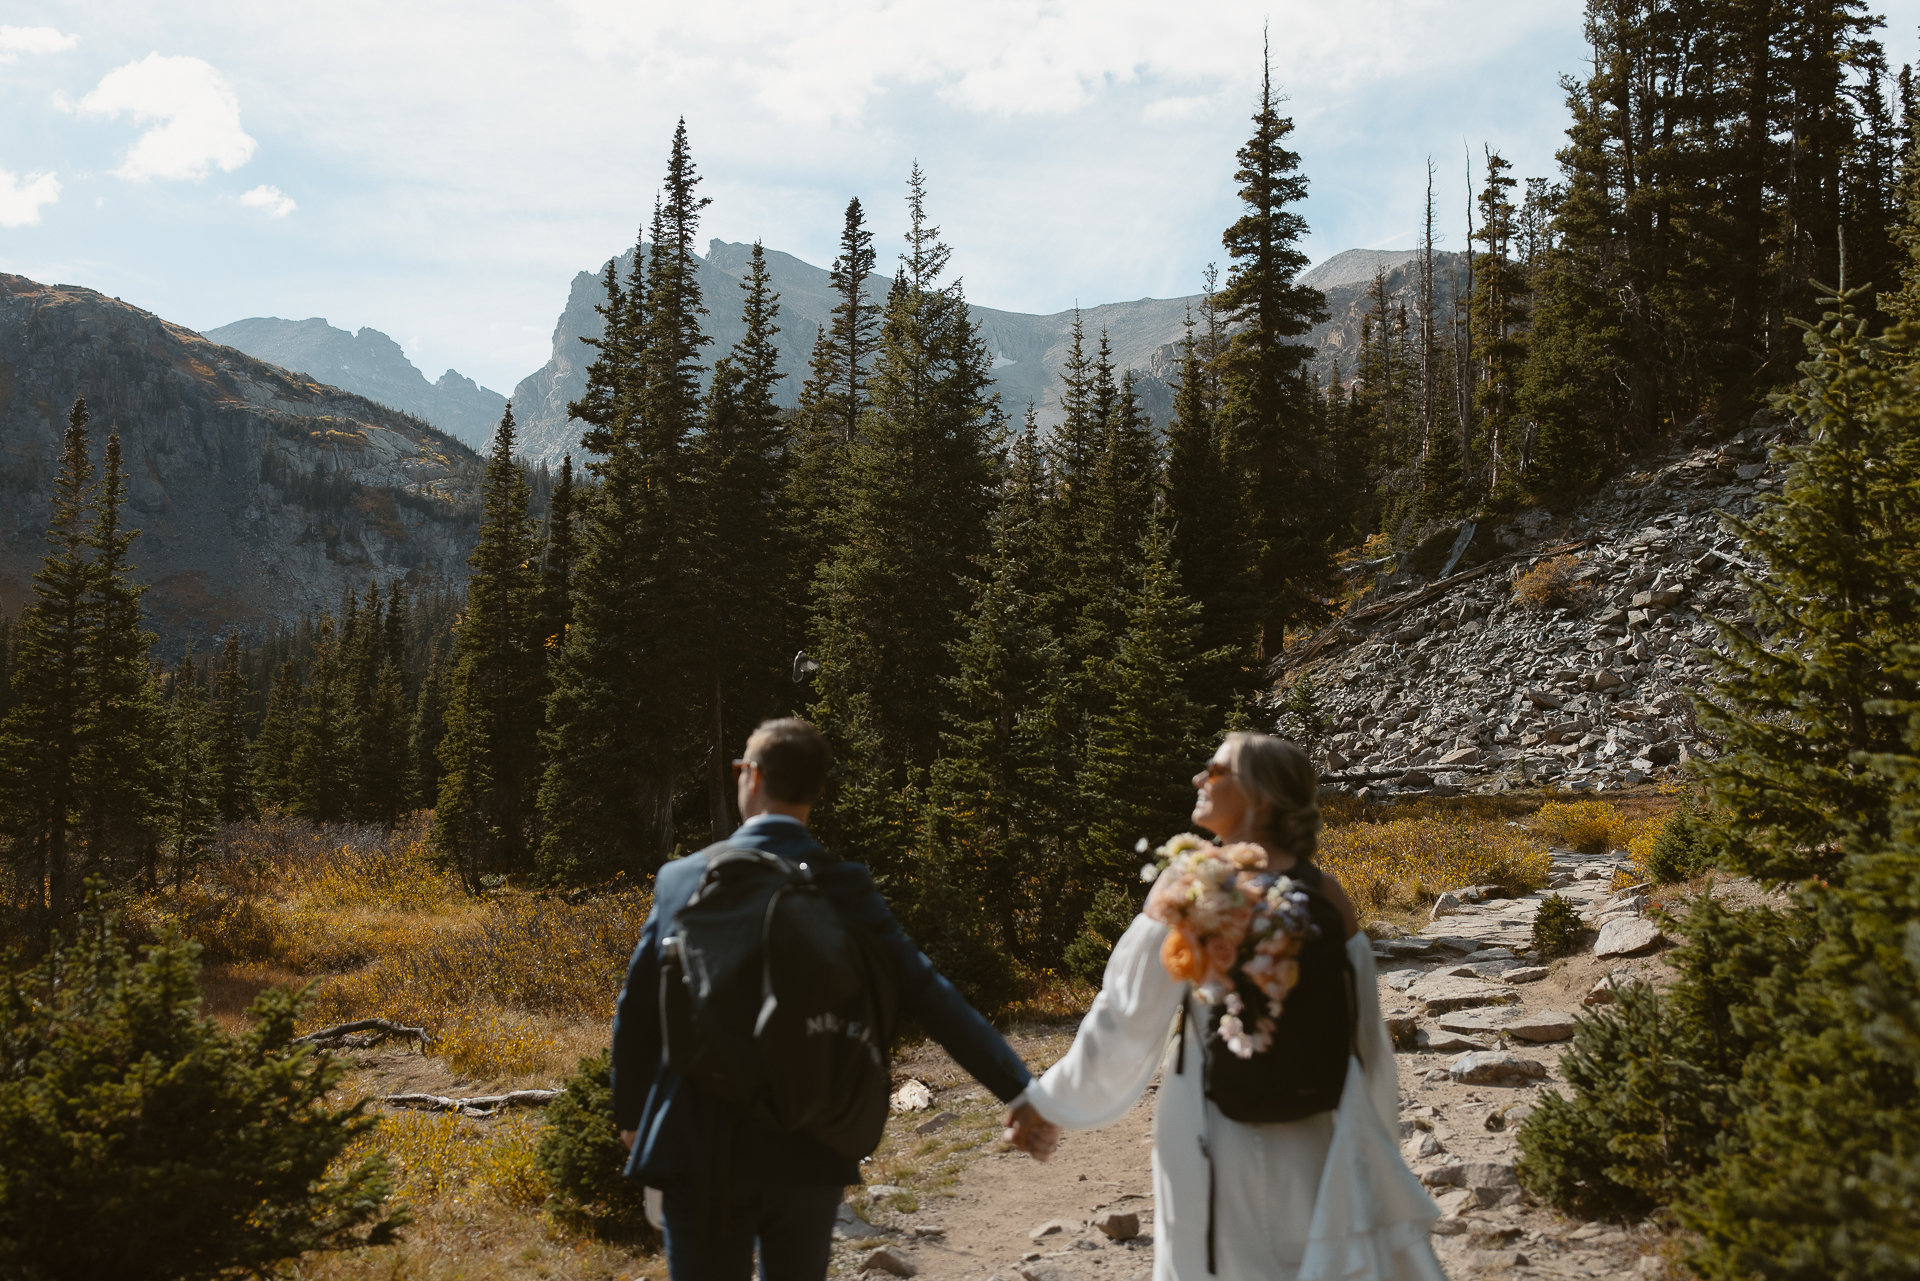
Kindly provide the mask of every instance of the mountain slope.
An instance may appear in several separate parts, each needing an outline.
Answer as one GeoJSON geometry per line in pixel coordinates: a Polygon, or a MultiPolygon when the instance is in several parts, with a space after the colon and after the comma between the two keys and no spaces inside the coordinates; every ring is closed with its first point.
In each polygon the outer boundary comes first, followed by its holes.
{"type": "Polygon", "coordinates": [[[203,332],[206,338],[287,370],[294,370],[425,420],[445,433],[476,447],[487,440],[502,414],[507,398],[450,369],[431,384],[406,356],[400,345],[383,332],[365,326],[355,334],[332,326],[319,317],[298,321],[256,316],[203,332]]]}
{"type": "Polygon", "coordinates": [[[343,589],[363,589],[368,579],[459,582],[477,533],[479,458],[469,448],[408,415],[268,364],[90,289],[0,274],[0,487],[7,495],[0,521],[0,606],[19,608],[44,552],[42,537],[66,414],[77,394],[88,398],[96,458],[110,432],[120,432],[129,477],[127,525],[142,531],[131,552],[154,625],[170,640],[213,632],[232,624],[254,627],[337,601],[343,589]]]}
{"type": "MultiPolygon", "coordinates": [[[[595,304],[604,301],[602,270],[577,273],[556,326],[550,361],[515,387],[513,403],[526,457],[556,464],[564,453],[578,450],[580,426],[567,420],[566,404],[582,396],[595,350],[578,340],[604,332],[595,304]]],[[[1142,406],[1159,428],[1170,418],[1185,320],[1202,302],[1198,294],[1174,299],[1142,299],[1089,306],[1079,312],[1090,353],[1105,331],[1117,369],[1135,371],[1142,406]]],[[[1060,422],[1059,375],[1070,348],[1074,310],[1038,315],[973,306],[969,309],[995,359],[995,383],[1009,418],[1017,423],[1031,400],[1043,428],[1060,422]]],[[[1377,270],[1387,270],[1395,298],[1412,298],[1415,251],[1350,250],[1303,274],[1302,281],[1325,290],[1330,318],[1304,339],[1319,349],[1309,367],[1324,384],[1337,358],[1344,378],[1352,373],[1368,291],[1377,270]]],[[[776,250],[765,251],[779,303],[780,404],[796,404],[818,328],[828,324],[833,303],[828,271],[776,250]]],[[[739,316],[740,292],[752,246],[714,239],[697,270],[710,314],[705,331],[715,339],[706,360],[725,354],[744,332],[739,316]]],[[[1436,254],[1436,275],[1443,316],[1452,303],[1451,276],[1464,268],[1462,254],[1436,254]]],[[[891,280],[878,274],[869,278],[870,297],[883,302],[891,280]]],[[[631,249],[614,261],[623,281],[633,263],[631,249]]]]}

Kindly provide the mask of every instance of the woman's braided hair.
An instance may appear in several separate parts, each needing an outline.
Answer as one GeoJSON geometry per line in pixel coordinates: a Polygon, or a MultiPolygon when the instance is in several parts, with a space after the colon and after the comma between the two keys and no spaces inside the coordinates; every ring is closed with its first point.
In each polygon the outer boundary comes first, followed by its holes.
{"type": "Polygon", "coordinates": [[[1275,847],[1308,862],[1315,856],[1321,823],[1318,774],[1306,753],[1294,743],[1274,736],[1240,731],[1228,734],[1225,743],[1230,771],[1251,800],[1268,804],[1267,828],[1275,847]]]}

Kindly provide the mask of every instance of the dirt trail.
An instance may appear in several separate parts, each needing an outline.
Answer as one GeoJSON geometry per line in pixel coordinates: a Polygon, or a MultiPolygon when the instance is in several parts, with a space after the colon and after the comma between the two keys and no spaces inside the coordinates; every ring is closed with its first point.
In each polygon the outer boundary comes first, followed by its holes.
{"type": "MultiPolygon", "coordinates": [[[[997,1142],[933,1157],[958,1171],[926,1180],[894,1174],[912,1195],[889,1196],[884,1185],[852,1200],[877,1226],[877,1234],[845,1240],[837,1249],[836,1275],[853,1275],[876,1247],[889,1246],[913,1265],[922,1281],[1148,1281],[1153,1262],[1150,1129],[1154,1090],[1121,1121],[1101,1131],[1067,1134],[1055,1158],[1043,1166],[997,1142]],[[1141,1239],[1126,1243],[1110,1241],[1088,1223],[1107,1207],[1141,1214],[1141,1239]],[[1054,1218],[1075,1227],[1034,1240],[1032,1231],[1054,1218]]],[[[1545,978],[1509,986],[1514,1004],[1458,1013],[1487,1015],[1488,1028],[1470,1028],[1465,1035],[1489,1048],[1505,1047],[1546,1067],[1547,1080],[1529,1085],[1464,1085],[1444,1071],[1467,1045],[1449,1048],[1442,1022],[1468,1024],[1456,1016],[1422,1015],[1421,1026],[1437,1049],[1396,1055],[1402,1096],[1401,1134],[1416,1172],[1470,1163],[1509,1165],[1517,1159],[1515,1107],[1536,1104],[1543,1090],[1566,1089],[1558,1063],[1566,1043],[1533,1043],[1499,1033],[1498,1025],[1522,1014],[1583,1012],[1582,999],[1600,976],[1620,969],[1659,983],[1668,969],[1657,955],[1603,962],[1589,954],[1559,962],[1545,978]]],[[[1433,1240],[1449,1276],[1644,1278],[1664,1275],[1663,1240],[1649,1228],[1581,1222],[1528,1203],[1517,1188],[1474,1189],[1434,1187],[1444,1214],[1433,1240]]],[[[934,1047],[923,1047],[901,1061],[904,1072],[934,1087],[931,1108],[895,1120],[906,1131],[902,1154],[912,1155],[915,1129],[948,1114],[953,1131],[969,1128],[985,1141],[996,1106],[934,1047]]],[[[1432,934],[1517,935],[1512,912],[1537,906],[1537,895],[1524,902],[1492,903],[1434,923],[1432,934]]],[[[1380,990],[1382,1009],[1408,1006],[1408,980],[1453,973],[1460,960],[1436,956],[1405,963],[1383,961],[1380,990]]],[[[1016,1045],[1037,1071],[1058,1057],[1069,1039],[1065,1030],[1016,1045]]],[[[1605,903],[1604,882],[1595,877],[1570,890],[1590,912],[1605,903]]],[[[1588,861],[1558,850],[1556,860],[1588,861]]],[[[847,1232],[875,1230],[850,1221],[847,1232]]]]}

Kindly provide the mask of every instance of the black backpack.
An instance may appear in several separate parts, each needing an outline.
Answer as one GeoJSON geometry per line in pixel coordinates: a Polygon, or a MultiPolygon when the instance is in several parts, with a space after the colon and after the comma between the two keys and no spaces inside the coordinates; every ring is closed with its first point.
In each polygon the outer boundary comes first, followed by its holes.
{"type": "MultiPolygon", "coordinates": [[[[1226,1010],[1224,1003],[1213,1007],[1213,1031],[1204,1044],[1203,1073],[1204,1092],[1228,1118],[1245,1123],[1287,1122],[1339,1108],[1350,1056],[1357,1053],[1357,999],[1353,966],[1346,952],[1344,920],[1337,907],[1320,892],[1320,870],[1304,862],[1288,874],[1308,897],[1308,913],[1316,929],[1299,950],[1299,980],[1284,1002],[1269,1048],[1244,1059],[1230,1051],[1218,1029],[1226,1010]]],[[[1266,1009],[1267,998],[1252,981],[1236,971],[1236,986],[1249,1024],[1266,1009]]],[[[1181,1010],[1179,1071],[1184,1071],[1187,1011],[1181,1010]]]]}
{"type": "Polygon", "coordinates": [[[660,1009],[668,1064],[710,1099],[734,1105],[762,1126],[806,1133],[844,1156],[865,1157],[878,1145],[888,1115],[890,1084],[887,1050],[896,990],[889,961],[865,932],[847,928],[807,867],[752,848],[722,844],[706,851],[707,869],[661,945],[660,1009]]]}

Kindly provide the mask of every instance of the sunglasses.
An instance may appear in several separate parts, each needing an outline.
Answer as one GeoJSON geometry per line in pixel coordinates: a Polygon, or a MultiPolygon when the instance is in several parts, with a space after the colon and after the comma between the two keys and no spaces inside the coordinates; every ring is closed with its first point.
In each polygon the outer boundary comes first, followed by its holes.
{"type": "Polygon", "coordinates": [[[1209,760],[1204,767],[1203,772],[1208,782],[1231,774],[1232,770],[1230,765],[1221,762],[1209,760]]]}
{"type": "Polygon", "coordinates": [[[733,774],[737,777],[743,769],[750,767],[759,769],[759,762],[746,758],[732,760],[731,767],[733,774]]]}

